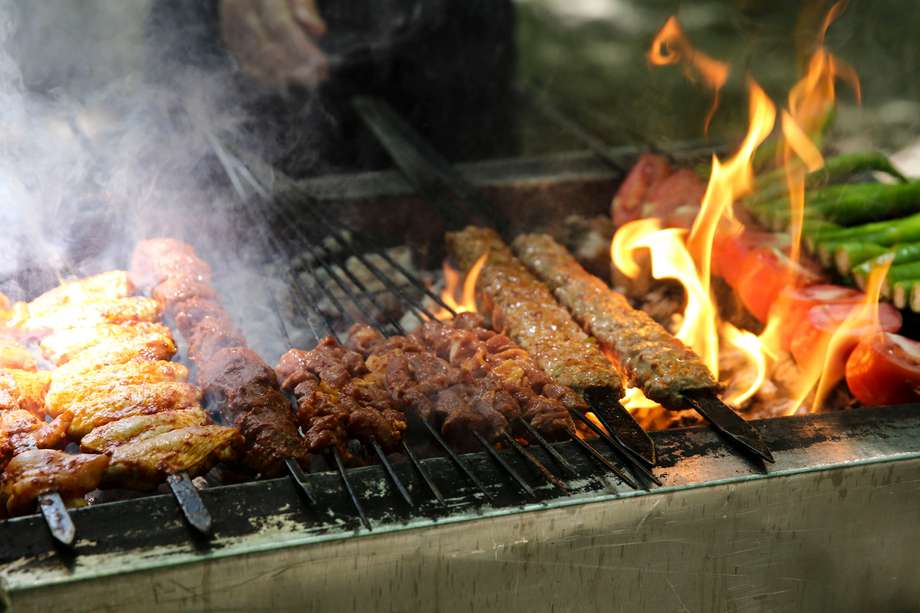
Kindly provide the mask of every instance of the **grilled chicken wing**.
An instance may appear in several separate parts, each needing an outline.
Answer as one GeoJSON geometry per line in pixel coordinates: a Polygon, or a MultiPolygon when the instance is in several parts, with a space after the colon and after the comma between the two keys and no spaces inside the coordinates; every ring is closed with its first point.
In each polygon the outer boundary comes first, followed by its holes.
{"type": "Polygon", "coordinates": [[[72,377],[93,371],[106,366],[112,366],[133,361],[169,361],[177,351],[176,344],[170,336],[164,336],[160,330],[145,334],[107,339],[81,352],[54,371],[56,378],[72,377]]]}
{"type": "Polygon", "coordinates": [[[156,322],[162,314],[159,302],[150,298],[130,296],[112,299],[103,297],[95,301],[88,301],[84,303],[71,304],[30,317],[20,326],[24,330],[35,332],[44,330],[55,331],[92,326],[107,323],[156,322]]]}
{"type": "Polygon", "coordinates": [[[45,449],[36,449],[20,453],[11,460],[4,471],[0,488],[0,498],[9,515],[28,513],[34,509],[36,498],[41,494],[54,491],[60,493],[65,499],[80,497],[98,487],[109,463],[109,457],[105,455],[83,454],[68,454],[61,451],[45,449]]]}
{"type": "Polygon", "coordinates": [[[30,351],[14,340],[10,339],[0,339],[0,368],[8,368],[29,371],[33,371],[37,370],[37,364],[30,351]]]}
{"type": "Polygon", "coordinates": [[[197,425],[206,425],[208,420],[207,415],[201,407],[193,407],[185,410],[173,410],[147,415],[137,415],[114,421],[96,428],[83,437],[81,444],[81,450],[85,452],[107,453],[126,443],[134,443],[170,431],[197,425]]]}
{"type": "Polygon", "coordinates": [[[164,339],[171,339],[171,333],[167,327],[159,323],[139,322],[132,324],[117,324],[105,323],[91,326],[67,329],[59,331],[43,339],[40,345],[43,355],[56,364],[61,365],[67,362],[83,351],[113,339],[127,339],[135,337],[147,337],[158,334],[164,339]]]}
{"type": "Polygon", "coordinates": [[[60,417],[51,422],[45,422],[37,418],[30,412],[23,410],[16,409],[0,412],[0,470],[2,470],[15,455],[35,448],[51,448],[61,446],[65,441],[66,432],[69,421],[66,417],[60,417]]]}
{"type": "Polygon", "coordinates": [[[60,371],[54,371],[51,378],[51,383],[45,398],[45,409],[52,416],[58,415],[66,411],[71,405],[98,394],[105,393],[131,385],[166,382],[185,382],[188,378],[188,371],[186,367],[177,363],[162,361],[134,360],[121,364],[104,366],[90,372],[61,375],[60,371]]]}
{"type": "Polygon", "coordinates": [[[73,417],[68,432],[69,437],[77,440],[81,439],[93,429],[113,422],[134,416],[151,415],[167,411],[193,409],[198,407],[202,399],[202,394],[199,388],[187,383],[175,382],[161,382],[129,385],[93,394],[71,404],[67,410],[73,417]]]}
{"type": "Polygon", "coordinates": [[[0,410],[21,409],[26,410],[41,418],[44,414],[44,402],[51,378],[50,371],[32,371],[13,369],[0,369],[0,410]]]}
{"type": "Polygon", "coordinates": [[[82,279],[65,282],[28,303],[28,319],[39,318],[48,316],[61,309],[87,303],[118,299],[130,296],[133,292],[133,285],[129,282],[127,271],[111,271],[82,279]]]}
{"type": "Polygon", "coordinates": [[[107,485],[149,490],[163,481],[167,475],[185,471],[192,475],[202,474],[217,462],[233,460],[244,443],[237,429],[207,424],[207,416],[201,408],[179,411],[170,411],[153,415],[134,416],[110,423],[94,430],[83,439],[81,450],[107,453],[112,457],[104,480],[107,485]]]}

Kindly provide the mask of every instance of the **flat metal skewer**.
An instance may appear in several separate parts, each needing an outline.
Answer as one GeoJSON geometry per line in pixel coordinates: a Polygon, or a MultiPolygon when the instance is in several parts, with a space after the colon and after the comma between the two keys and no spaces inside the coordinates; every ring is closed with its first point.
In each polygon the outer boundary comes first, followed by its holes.
{"type": "Polygon", "coordinates": [[[770,463],[774,463],[773,455],[757,430],[715,396],[708,392],[704,393],[689,392],[684,395],[689,404],[712,425],[715,430],[726,437],[733,445],[744,453],[751,455],[770,463]]]}
{"type": "Polygon", "coordinates": [[[406,441],[402,439],[401,443],[403,449],[410,461],[421,476],[423,481],[434,496],[441,506],[446,507],[447,503],[439,489],[406,441]]]}
{"type": "Polygon", "coordinates": [[[504,440],[532,465],[538,470],[545,479],[565,494],[571,493],[565,483],[554,474],[528,450],[510,435],[506,432],[502,432],[504,440]]]}
{"type": "Polygon", "coordinates": [[[530,435],[553,459],[559,466],[571,476],[578,476],[576,469],[559,453],[557,449],[542,436],[537,429],[524,419],[519,416],[518,420],[524,427],[530,435]]]}
{"type": "Polygon", "coordinates": [[[654,443],[642,427],[622,405],[611,388],[594,388],[585,391],[586,399],[591,406],[593,412],[600,418],[607,428],[610,436],[618,441],[624,448],[649,467],[654,466],[656,461],[654,443]]]}
{"type": "MultiPolygon", "coordinates": [[[[587,452],[590,457],[599,463],[604,467],[618,476],[622,479],[625,474],[614,464],[589,443],[578,436],[577,432],[571,429],[568,433],[571,439],[577,443],[583,450],[587,452]]],[[[626,476],[625,482],[633,481],[626,476]]],[[[608,485],[616,491],[616,488],[610,484],[608,485]]]]}
{"type": "Polygon", "coordinates": [[[300,491],[310,504],[315,506],[317,502],[315,498],[306,483],[307,477],[298,462],[288,457],[284,462],[289,475],[300,491]]]}
{"type": "Polygon", "coordinates": [[[355,493],[351,483],[348,478],[339,450],[333,447],[331,453],[336,467],[341,479],[358,514],[363,525],[370,531],[373,529],[359,500],[355,493]]]}
{"type": "Polygon", "coordinates": [[[406,487],[395,471],[393,467],[382,448],[375,438],[372,438],[370,442],[377,456],[394,485],[406,503],[411,507],[415,507],[415,504],[406,487]]]}
{"type": "Polygon", "coordinates": [[[502,469],[506,471],[519,486],[532,498],[536,498],[536,492],[505,460],[489,442],[480,434],[474,430],[472,433],[486,452],[497,462],[502,469]]]}
{"type": "Polygon", "coordinates": [[[598,427],[585,416],[588,425],[606,442],[617,452],[624,465],[632,474],[637,476],[640,480],[647,479],[658,485],[662,485],[660,481],[651,471],[647,464],[636,457],[634,453],[615,437],[610,436],[609,432],[614,430],[602,414],[594,413],[595,417],[599,420],[603,429],[598,427]]]}
{"type": "Polygon", "coordinates": [[[58,492],[49,492],[38,496],[38,505],[53,538],[59,543],[69,548],[73,546],[76,534],[75,526],[63,500],[58,492]]]}
{"type": "Polygon", "coordinates": [[[469,468],[446,442],[437,431],[437,429],[424,419],[420,419],[432,437],[445,452],[459,469],[479,490],[489,501],[493,501],[494,499],[481,482],[469,468]]]}
{"type": "MultiPolygon", "coordinates": [[[[593,431],[613,449],[622,455],[622,452],[617,444],[604,432],[585,415],[572,409],[570,413],[581,421],[593,431]]],[[[614,471],[616,475],[628,485],[634,489],[648,489],[642,487],[621,469],[618,466],[614,471]]]]}
{"type": "Polygon", "coordinates": [[[189,475],[185,470],[167,477],[167,482],[187,522],[197,531],[204,536],[211,537],[213,524],[211,515],[200,496],[189,475]]]}

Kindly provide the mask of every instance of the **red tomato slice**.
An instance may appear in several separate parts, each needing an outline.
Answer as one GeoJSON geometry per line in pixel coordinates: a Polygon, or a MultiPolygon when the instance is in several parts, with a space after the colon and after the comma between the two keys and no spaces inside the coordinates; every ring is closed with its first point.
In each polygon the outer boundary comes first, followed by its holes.
{"type": "Polygon", "coordinates": [[[641,154],[639,159],[620,186],[611,204],[611,215],[616,226],[618,227],[641,217],[642,206],[646,199],[647,192],[652,186],[666,178],[671,172],[671,167],[666,158],[650,153],[641,154]]]}
{"type": "Polygon", "coordinates": [[[846,378],[848,387],[855,397],[866,406],[904,403],[916,401],[920,393],[920,343],[896,334],[882,332],[863,339],[850,356],[846,364],[846,378]]]}
{"type": "Polygon", "coordinates": [[[855,305],[861,303],[865,297],[863,293],[851,288],[836,285],[821,284],[804,287],[789,286],[784,288],[770,310],[770,317],[776,316],[781,318],[779,334],[783,349],[789,350],[789,345],[797,326],[804,320],[812,307],[822,304],[848,304],[855,305]]]}
{"type": "Polygon", "coordinates": [[[794,264],[791,260],[776,249],[759,248],[750,252],[741,262],[742,272],[735,289],[744,306],[761,322],[766,322],[771,307],[783,289],[790,285],[795,286],[807,285],[818,281],[817,276],[808,269],[794,264]]]}
{"type": "Polygon", "coordinates": [[[729,231],[718,231],[714,239],[712,258],[712,273],[721,276],[732,288],[737,287],[739,281],[746,271],[742,265],[744,260],[751,252],[761,248],[772,248],[783,249],[787,248],[788,238],[784,235],[776,234],[745,229],[742,233],[733,233],[729,231]]]}
{"type": "MultiPolygon", "coordinates": [[[[843,304],[822,304],[810,308],[807,315],[795,330],[790,346],[792,354],[798,364],[808,370],[817,366],[816,361],[824,360],[829,341],[834,333],[859,305],[841,303],[843,304]]],[[[839,343],[835,348],[835,356],[828,366],[833,377],[843,376],[845,363],[851,352],[861,339],[871,335],[878,331],[871,320],[858,321],[839,337],[839,343]]],[[[888,303],[880,303],[879,308],[879,324],[882,332],[898,332],[903,321],[900,312],[888,303]]]]}

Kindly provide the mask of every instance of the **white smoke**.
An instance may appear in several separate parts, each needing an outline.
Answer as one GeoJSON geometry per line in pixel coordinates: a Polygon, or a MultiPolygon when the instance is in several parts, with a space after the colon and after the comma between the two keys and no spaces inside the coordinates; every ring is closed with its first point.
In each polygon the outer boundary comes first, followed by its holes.
{"type": "Polygon", "coordinates": [[[213,155],[214,138],[235,140],[242,116],[226,74],[189,70],[157,75],[156,50],[148,49],[149,1],[69,0],[0,0],[0,289],[15,299],[29,299],[40,284],[31,282],[24,270],[36,269],[58,273],[83,275],[126,266],[137,239],[165,235],[190,241],[215,269],[222,300],[244,329],[253,347],[273,357],[284,347],[267,289],[259,241],[240,242],[253,234],[252,218],[239,216],[237,199],[213,155]]]}

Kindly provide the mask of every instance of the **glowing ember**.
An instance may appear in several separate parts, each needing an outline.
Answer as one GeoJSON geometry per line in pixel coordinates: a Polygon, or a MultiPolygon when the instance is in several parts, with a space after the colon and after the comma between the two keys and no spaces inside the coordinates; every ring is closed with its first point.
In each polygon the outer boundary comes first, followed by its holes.
{"type": "Polygon", "coordinates": [[[647,55],[648,61],[657,66],[684,63],[684,74],[691,80],[702,79],[707,86],[713,90],[714,94],[712,105],[705,120],[704,129],[707,131],[719,104],[720,91],[727,80],[730,70],[729,64],[718,61],[695,49],[685,34],[676,16],[671,16],[657,34],[647,55]]]}

